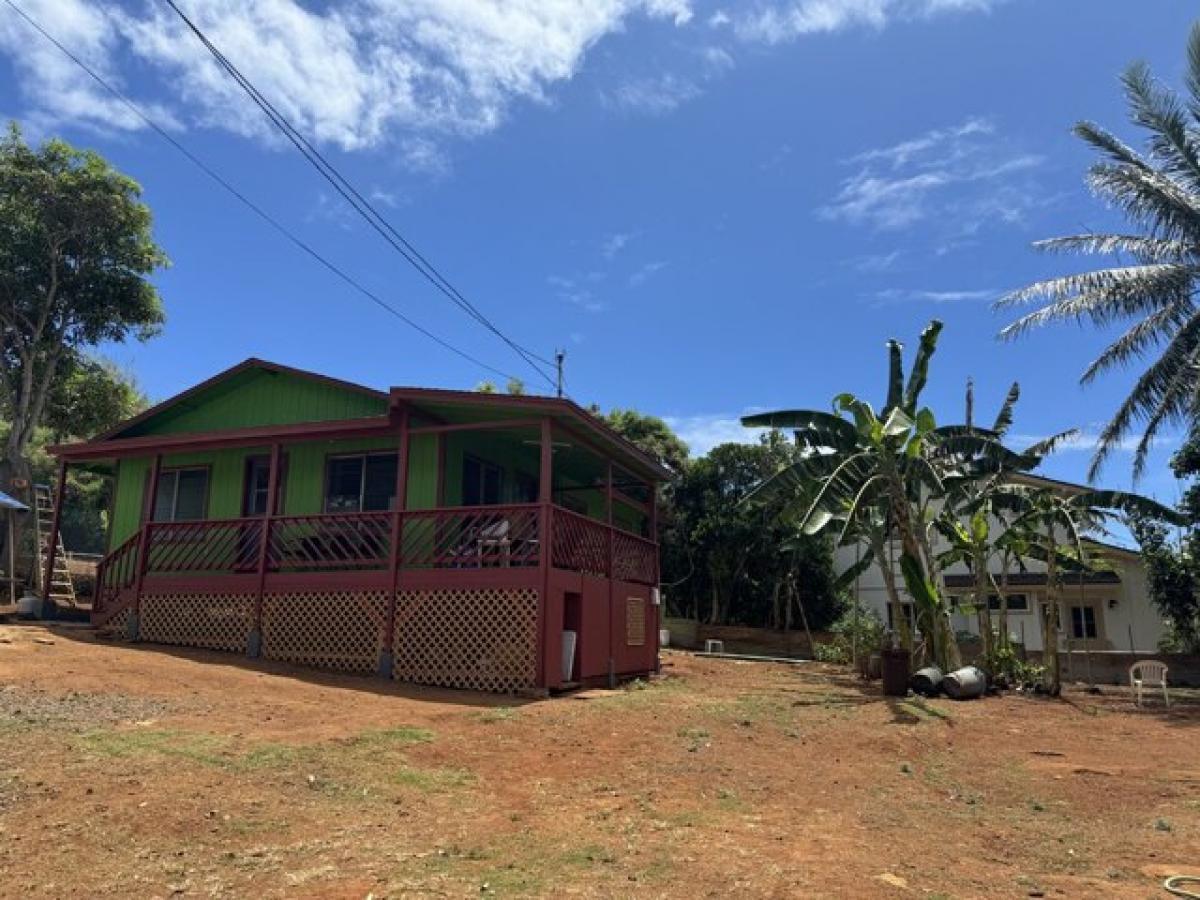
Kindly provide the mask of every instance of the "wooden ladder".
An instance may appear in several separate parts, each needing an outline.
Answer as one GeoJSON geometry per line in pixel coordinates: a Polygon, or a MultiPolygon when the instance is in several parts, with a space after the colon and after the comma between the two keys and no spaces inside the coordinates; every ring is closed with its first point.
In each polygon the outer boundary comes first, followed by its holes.
{"type": "MultiPolygon", "coordinates": [[[[45,571],[54,511],[54,497],[50,485],[36,484],[34,489],[37,554],[37,584],[44,590],[45,571]]],[[[72,609],[83,609],[88,607],[78,600],[70,573],[69,564],[60,529],[56,537],[56,547],[48,594],[51,601],[60,606],[72,609]]]]}

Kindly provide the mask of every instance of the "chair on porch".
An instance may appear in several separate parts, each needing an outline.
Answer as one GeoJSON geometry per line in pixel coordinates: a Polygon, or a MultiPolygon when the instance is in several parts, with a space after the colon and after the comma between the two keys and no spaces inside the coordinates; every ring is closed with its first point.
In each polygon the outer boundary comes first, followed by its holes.
{"type": "Polygon", "coordinates": [[[476,539],[478,560],[481,567],[485,564],[485,560],[492,558],[498,559],[501,566],[507,566],[509,562],[511,543],[510,539],[511,523],[508,519],[501,519],[479,529],[476,539]]]}
{"type": "Polygon", "coordinates": [[[1165,704],[1169,709],[1170,703],[1167,685],[1167,674],[1168,668],[1165,663],[1155,660],[1145,660],[1134,663],[1130,668],[1129,672],[1131,687],[1134,693],[1137,706],[1142,707],[1143,693],[1146,688],[1161,688],[1165,704]]]}

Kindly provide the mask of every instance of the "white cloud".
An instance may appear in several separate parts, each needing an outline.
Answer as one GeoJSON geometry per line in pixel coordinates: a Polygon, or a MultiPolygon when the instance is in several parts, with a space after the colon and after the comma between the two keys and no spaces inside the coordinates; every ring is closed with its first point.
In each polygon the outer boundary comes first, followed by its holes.
{"type": "Polygon", "coordinates": [[[685,103],[702,96],[706,85],[730,72],[736,65],[734,58],[726,48],[714,45],[702,47],[692,55],[691,72],[684,74],[677,72],[667,72],[629,78],[615,87],[600,91],[601,101],[610,108],[628,113],[655,115],[670,113],[685,103]]]}
{"type": "Polygon", "coordinates": [[[629,276],[628,283],[630,287],[638,287],[644,284],[656,274],[669,265],[668,261],[664,260],[655,260],[642,265],[629,276]]]}
{"type": "Polygon", "coordinates": [[[843,181],[837,194],[817,212],[822,218],[866,225],[881,230],[899,230],[926,220],[936,220],[940,228],[953,228],[956,237],[973,234],[988,222],[1019,223],[1032,210],[1052,202],[1033,180],[1033,173],[1044,163],[1043,157],[1022,151],[997,135],[995,125],[988,119],[973,117],[954,127],[936,129],[889,146],[865,150],[844,161],[857,169],[843,181]]]}
{"type": "Polygon", "coordinates": [[[763,6],[759,4],[750,10],[737,13],[722,11],[709,20],[710,24],[731,26],[741,39],[774,43],[779,43],[812,34],[834,32],[854,27],[883,28],[893,21],[910,21],[928,19],[941,14],[960,12],[986,12],[1002,0],[792,0],[763,6]]]}
{"type": "Polygon", "coordinates": [[[672,73],[665,73],[657,76],[629,80],[609,91],[602,92],[601,96],[604,102],[611,107],[629,112],[653,115],[663,114],[673,111],[686,102],[702,95],[702,88],[691,79],[672,73]]]}
{"type": "Polygon", "coordinates": [[[609,308],[609,304],[602,299],[597,297],[592,289],[580,283],[579,279],[556,275],[552,275],[547,278],[547,284],[552,287],[560,300],[579,307],[588,312],[597,313],[605,311],[609,308]]]}
{"type": "Polygon", "coordinates": [[[894,250],[887,253],[862,255],[848,260],[848,264],[860,273],[876,273],[892,270],[905,253],[901,250],[894,250]]]}
{"type": "MultiPolygon", "coordinates": [[[[512,0],[485,4],[474,0],[350,0],[334,8],[286,0],[192,0],[187,11],[213,41],[300,130],[320,142],[353,151],[420,135],[478,135],[497,127],[515,100],[544,101],[548,87],[573,77],[591,47],[638,15],[684,24],[691,19],[691,0],[512,0]]],[[[150,2],[130,9],[75,0],[25,0],[29,13],[118,86],[133,83],[131,56],[138,64],[135,98],[145,104],[147,83],[162,87],[170,96],[155,114],[173,124],[172,109],[192,123],[262,139],[270,134],[266,120],[169,10],[150,2]]],[[[114,129],[138,129],[142,124],[15,16],[0,17],[0,47],[15,63],[28,116],[114,129]]],[[[426,147],[404,152],[419,165],[431,159],[426,147]]]]}
{"type": "Polygon", "coordinates": [[[727,413],[681,416],[663,416],[664,420],[689,447],[692,456],[701,456],[708,453],[713,447],[726,443],[756,443],[767,429],[750,429],[742,426],[738,415],[727,413]]]}
{"type": "Polygon", "coordinates": [[[997,298],[1003,292],[992,289],[936,290],[899,289],[893,288],[876,292],[875,298],[883,303],[902,302],[928,302],[937,304],[987,301],[997,298]]]}
{"type": "Polygon", "coordinates": [[[637,236],[637,232],[617,232],[609,235],[604,238],[601,243],[601,254],[606,260],[611,260],[616,256],[637,236]]]}

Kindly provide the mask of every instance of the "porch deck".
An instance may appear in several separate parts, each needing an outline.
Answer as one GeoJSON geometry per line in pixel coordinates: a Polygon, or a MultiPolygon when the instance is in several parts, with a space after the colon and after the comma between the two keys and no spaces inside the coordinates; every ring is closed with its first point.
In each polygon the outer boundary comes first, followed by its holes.
{"type": "Polygon", "coordinates": [[[310,587],[402,589],[412,584],[425,588],[479,583],[522,584],[548,561],[550,567],[565,572],[651,586],[657,584],[657,545],[651,540],[551,503],[514,505],[167,522],[148,522],[98,564],[92,621],[102,625],[140,592],[235,590],[261,593],[310,587]]]}

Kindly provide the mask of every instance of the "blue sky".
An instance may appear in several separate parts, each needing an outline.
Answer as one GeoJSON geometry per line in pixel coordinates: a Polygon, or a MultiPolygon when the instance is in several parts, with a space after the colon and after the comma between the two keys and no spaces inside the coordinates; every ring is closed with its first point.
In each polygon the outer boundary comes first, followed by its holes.
{"type": "MultiPolygon", "coordinates": [[[[1169,83],[1180,83],[1189,4],[1116,0],[775,0],[711,3],[701,0],[347,0],[190,0],[184,5],[217,42],[462,290],[507,332],[544,355],[566,348],[568,392],[582,403],[632,407],[669,418],[696,450],[742,434],[735,420],[750,409],[826,406],[834,393],[850,390],[878,399],[885,374],[884,341],[894,335],[910,344],[932,316],[947,323],[927,396],[943,422],[960,418],[964,382],[974,377],[981,415],[990,415],[1014,378],[1025,390],[1015,430],[1032,438],[1077,425],[1086,436],[1046,468],[1057,477],[1082,478],[1093,434],[1124,393],[1128,375],[1080,388],[1077,375],[1102,346],[1104,334],[1063,326],[1010,345],[994,337],[1007,318],[989,309],[1001,292],[1081,265],[1078,260],[1040,257],[1028,248],[1033,239],[1120,224],[1082,184],[1091,155],[1068,131],[1075,120],[1093,118],[1131,139],[1116,76],[1130,61],[1144,58],[1169,83]]],[[[165,333],[152,342],[109,349],[154,398],[162,398],[252,354],[374,385],[472,386],[488,375],[372,307],[282,240],[95,87],[4,7],[0,6],[0,115],[20,120],[32,138],[56,135],[96,148],[141,182],[174,267],[157,278],[169,312],[165,333]]],[[[157,3],[101,4],[95,0],[18,0],[27,11],[115,81],[192,149],[322,252],[432,331],[536,388],[546,388],[506,347],[441,298],[345,208],[261,118],[157,3]]],[[[1141,489],[1172,500],[1164,444],[1141,489]]],[[[1121,453],[1106,469],[1106,485],[1129,486],[1129,456],[1121,453]]]]}

